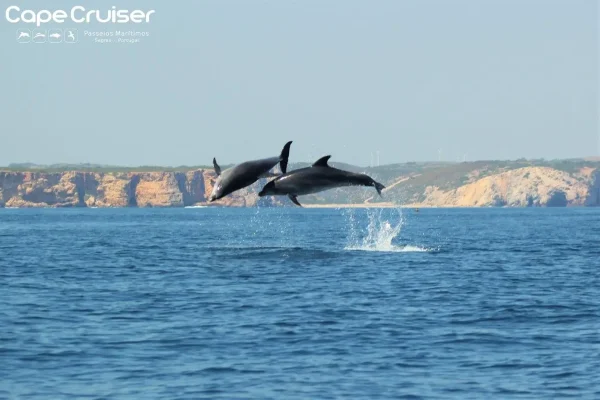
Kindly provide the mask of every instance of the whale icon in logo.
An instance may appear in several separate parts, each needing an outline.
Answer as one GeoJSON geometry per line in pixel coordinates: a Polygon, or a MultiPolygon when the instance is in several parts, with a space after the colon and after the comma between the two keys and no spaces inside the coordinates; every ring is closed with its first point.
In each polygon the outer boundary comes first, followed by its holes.
{"type": "Polygon", "coordinates": [[[52,29],[48,31],[48,39],[50,43],[58,43],[62,42],[63,35],[63,31],[59,29],[52,29]]]}
{"type": "Polygon", "coordinates": [[[40,29],[36,29],[32,31],[32,42],[37,43],[45,43],[47,39],[46,40],[48,32],[45,30],[40,29]]]}

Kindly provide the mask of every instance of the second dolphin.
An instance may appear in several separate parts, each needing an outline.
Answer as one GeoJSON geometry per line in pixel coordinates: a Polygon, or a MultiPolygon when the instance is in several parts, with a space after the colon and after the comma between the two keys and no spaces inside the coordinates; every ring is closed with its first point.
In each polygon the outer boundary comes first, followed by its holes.
{"type": "Polygon", "coordinates": [[[319,159],[310,167],[294,170],[280,176],[266,184],[259,194],[260,197],[268,195],[287,195],[294,204],[301,206],[297,199],[297,196],[310,194],[339,187],[350,186],[373,186],[381,197],[381,190],[386,187],[365,174],[355,173],[334,168],[329,166],[327,162],[330,157],[329,155],[319,159]]]}

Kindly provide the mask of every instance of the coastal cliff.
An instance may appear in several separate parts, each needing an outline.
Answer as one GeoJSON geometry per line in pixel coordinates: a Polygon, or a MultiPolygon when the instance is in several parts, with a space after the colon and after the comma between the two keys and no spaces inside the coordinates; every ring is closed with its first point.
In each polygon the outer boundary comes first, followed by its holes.
{"type": "MultiPolygon", "coordinates": [[[[40,172],[20,172],[0,171],[0,207],[24,208],[29,207],[180,207],[206,204],[207,199],[211,192],[216,176],[213,170],[196,170],[185,172],[140,172],[118,173],[76,172],[48,173],[40,172]]],[[[233,194],[210,204],[228,206],[252,206],[258,204],[257,183],[251,187],[233,194]]],[[[267,206],[275,201],[271,198],[264,198],[261,204],[267,206]]]]}
{"type": "Polygon", "coordinates": [[[428,186],[424,193],[424,199],[416,204],[420,206],[455,207],[496,207],[500,206],[517,207],[555,207],[578,206],[598,206],[598,187],[600,175],[595,171],[585,170],[577,174],[572,174],[546,167],[527,167],[488,176],[449,190],[443,190],[435,186],[428,186]]]}
{"type": "MultiPolygon", "coordinates": [[[[481,162],[444,164],[426,163],[421,164],[409,163],[366,169],[345,165],[339,167],[367,173],[386,185],[382,198],[373,194],[373,188],[341,188],[303,197],[301,203],[310,206],[342,206],[346,205],[379,207],[385,206],[438,207],[545,207],[600,206],[600,163],[583,161],[557,163],[509,162],[481,162]]],[[[217,175],[212,169],[196,169],[184,171],[124,172],[68,171],[60,172],[0,171],[0,207],[178,207],[206,205],[217,175]]],[[[275,206],[289,205],[289,201],[283,196],[259,198],[257,194],[268,180],[262,179],[250,186],[209,204],[234,207],[275,206]]]]}

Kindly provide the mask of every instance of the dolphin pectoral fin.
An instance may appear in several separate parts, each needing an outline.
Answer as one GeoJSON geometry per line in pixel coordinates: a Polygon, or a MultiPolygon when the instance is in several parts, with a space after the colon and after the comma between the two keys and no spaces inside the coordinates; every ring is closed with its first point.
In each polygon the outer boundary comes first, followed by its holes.
{"type": "Polygon", "coordinates": [[[297,196],[289,194],[288,193],[288,198],[295,204],[298,206],[302,207],[302,205],[298,202],[297,197],[297,196]]]}
{"type": "Polygon", "coordinates": [[[213,158],[213,163],[214,169],[217,175],[217,176],[221,175],[221,169],[216,160],[216,158],[213,158]]]}
{"type": "Polygon", "coordinates": [[[375,181],[373,181],[373,184],[377,191],[380,197],[382,197],[382,190],[385,189],[385,186],[382,184],[375,181]]]}
{"type": "Polygon", "coordinates": [[[312,164],[313,167],[329,167],[328,162],[328,161],[331,156],[332,155],[327,155],[317,160],[317,161],[312,164]]]}
{"type": "Polygon", "coordinates": [[[292,141],[288,141],[284,146],[280,155],[280,168],[282,173],[285,174],[287,171],[288,160],[289,156],[290,148],[292,141]]]}

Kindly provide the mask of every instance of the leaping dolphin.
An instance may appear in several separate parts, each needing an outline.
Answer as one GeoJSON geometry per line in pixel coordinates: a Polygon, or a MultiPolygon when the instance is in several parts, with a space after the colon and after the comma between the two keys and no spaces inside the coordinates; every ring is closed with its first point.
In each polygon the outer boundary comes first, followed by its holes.
{"type": "Polygon", "coordinates": [[[280,176],[266,184],[259,194],[260,198],[267,195],[287,195],[294,204],[301,206],[297,199],[297,196],[311,194],[339,187],[352,186],[373,186],[381,197],[381,190],[386,187],[365,174],[355,173],[343,170],[337,169],[328,165],[328,160],[332,156],[328,155],[321,158],[309,167],[291,171],[280,176]]]}
{"type": "Polygon", "coordinates": [[[292,141],[286,143],[278,157],[274,157],[244,162],[226,170],[222,171],[215,158],[213,158],[213,163],[215,171],[218,176],[208,201],[212,202],[236,191],[244,188],[254,183],[260,178],[279,176],[269,171],[279,162],[282,174],[286,174],[290,148],[292,141]]]}

